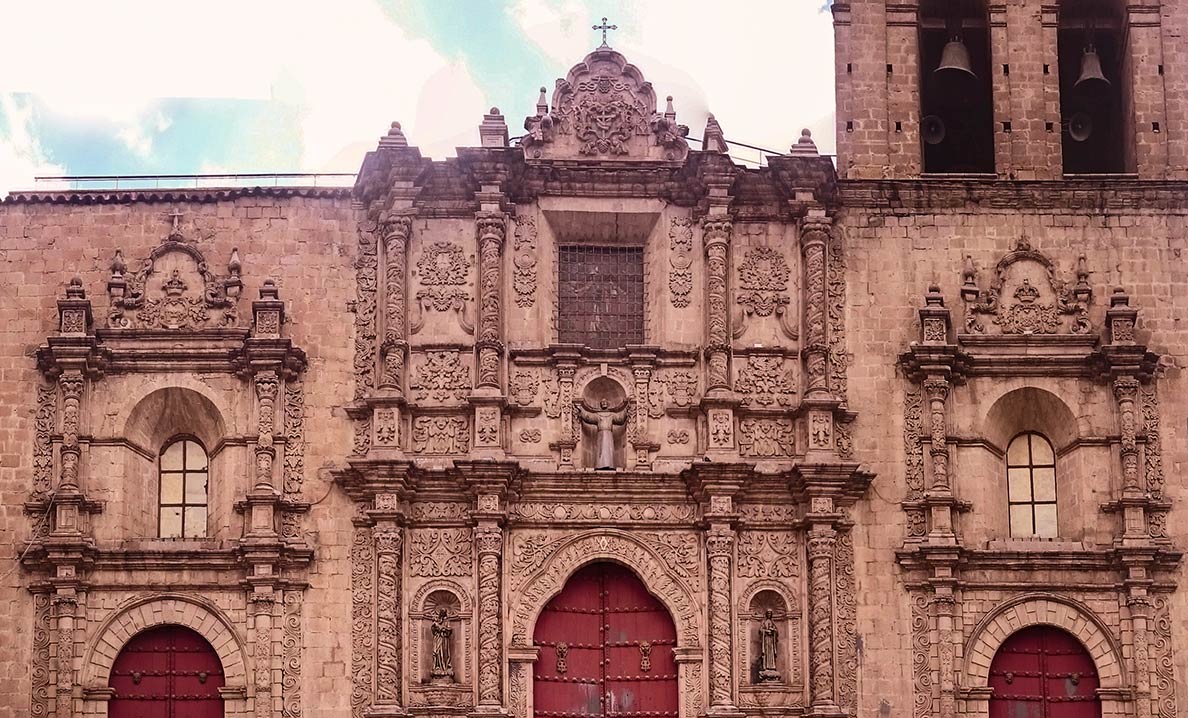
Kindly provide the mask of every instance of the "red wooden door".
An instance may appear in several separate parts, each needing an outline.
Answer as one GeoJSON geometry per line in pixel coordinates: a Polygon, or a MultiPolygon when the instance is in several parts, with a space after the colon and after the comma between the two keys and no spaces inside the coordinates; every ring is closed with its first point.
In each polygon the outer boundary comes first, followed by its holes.
{"type": "Polygon", "coordinates": [[[224,715],[222,698],[218,692],[225,682],[219,657],[204,638],[188,628],[170,625],[144,630],[128,641],[114,662],[109,682],[114,694],[109,704],[109,718],[220,718],[224,715]]]}
{"type": "Polygon", "coordinates": [[[989,713],[990,718],[1101,718],[1101,704],[1096,692],[1099,682],[1094,662],[1080,642],[1063,630],[1047,626],[1033,626],[1015,633],[1004,642],[992,660],[988,687],[993,689],[989,713]]]}
{"type": "Polygon", "coordinates": [[[534,641],[541,651],[535,667],[534,694],[535,718],[675,718],[678,714],[677,674],[673,650],[676,644],[675,626],[669,613],[630,570],[613,563],[594,563],[578,571],[543,610],[535,628],[534,641]]]}

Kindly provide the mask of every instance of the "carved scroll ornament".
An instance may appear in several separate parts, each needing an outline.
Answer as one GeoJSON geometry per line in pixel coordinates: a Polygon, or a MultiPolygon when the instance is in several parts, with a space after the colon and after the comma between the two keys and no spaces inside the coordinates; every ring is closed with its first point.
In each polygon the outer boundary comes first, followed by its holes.
{"type": "Polygon", "coordinates": [[[191,244],[175,239],[168,239],[152,251],[138,270],[129,275],[121,252],[117,251],[112,263],[108,291],[111,303],[108,315],[108,327],[126,329],[136,328],[190,331],[213,327],[235,326],[238,321],[238,301],[242,282],[239,277],[241,266],[237,250],[233,250],[228,263],[228,274],[220,277],[212,273],[203,254],[191,244]]]}
{"type": "Polygon", "coordinates": [[[1084,273],[1076,285],[1070,286],[1057,277],[1054,264],[1045,254],[1033,249],[1027,238],[1021,237],[1014,250],[1004,256],[996,266],[994,278],[989,289],[979,290],[976,283],[976,273],[971,260],[967,259],[962,294],[967,303],[965,330],[969,333],[986,333],[987,325],[979,318],[988,315],[1003,334],[1058,334],[1065,329],[1064,317],[1071,317],[1068,331],[1073,334],[1088,334],[1092,328],[1088,318],[1088,305],[1091,295],[1084,273]]]}

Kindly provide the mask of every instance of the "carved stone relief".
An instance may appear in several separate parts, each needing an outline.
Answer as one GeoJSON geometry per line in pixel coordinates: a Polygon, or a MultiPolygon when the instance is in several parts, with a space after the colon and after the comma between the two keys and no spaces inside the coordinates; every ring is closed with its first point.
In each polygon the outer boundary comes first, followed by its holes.
{"type": "Polygon", "coordinates": [[[535,402],[541,382],[539,372],[532,370],[517,370],[512,373],[509,379],[508,394],[511,401],[521,406],[529,406],[535,402]]]}
{"type": "Polygon", "coordinates": [[[929,601],[927,595],[922,593],[916,593],[911,596],[911,629],[913,692],[913,718],[929,718],[932,714],[932,672],[930,658],[931,645],[929,611],[929,601]]]}
{"type": "Polygon", "coordinates": [[[408,631],[411,685],[410,703],[414,705],[469,705],[474,701],[468,684],[473,673],[471,655],[473,610],[470,595],[458,582],[437,578],[426,583],[417,590],[411,601],[409,617],[413,624],[408,631]],[[453,678],[433,675],[431,626],[444,608],[448,626],[452,629],[451,650],[454,673],[453,678]],[[438,686],[450,687],[454,690],[433,690],[438,686]]]}
{"type": "Polygon", "coordinates": [[[470,422],[468,417],[446,416],[421,416],[414,419],[412,423],[412,435],[413,449],[414,453],[433,455],[460,454],[468,451],[470,443],[470,422]]]}
{"type": "Polygon", "coordinates": [[[858,683],[858,652],[856,622],[857,614],[853,540],[851,531],[842,531],[837,535],[834,571],[836,610],[837,690],[839,706],[849,715],[857,715],[858,683]]]}
{"type": "Polygon", "coordinates": [[[538,250],[536,217],[526,208],[522,214],[518,211],[515,220],[515,227],[513,245],[513,287],[516,297],[515,301],[518,306],[524,308],[532,307],[536,300],[537,272],[537,254],[538,250]]]}
{"type": "Polygon", "coordinates": [[[52,436],[55,429],[57,404],[57,389],[54,385],[40,384],[37,387],[37,407],[34,419],[33,476],[32,500],[40,500],[48,496],[52,488],[54,456],[52,441],[52,436]]]}
{"type": "Polygon", "coordinates": [[[795,535],[789,531],[740,531],[738,543],[738,564],[736,572],[739,577],[751,579],[772,578],[792,578],[800,575],[800,549],[795,535]]]}
{"type": "Polygon", "coordinates": [[[793,371],[793,363],[781,356],[759,355],[752,355],[747,358],[746,365],[740,369],[735,384],[735,390],[741,395],[740,399],[741,405],[765,408],[792,406],[797,392],[797,386],[793,371]]]}
{"type": "Polygon", "coordinates": [[[846,261],[840,233],[834,232],[828,247],[827,310],[829,329],[828,342],[829,388],[833,395],[844,404],[847,402],[849,356],[847,352],[845,328],[846,278],[846,261]]]}
{"type": "Polygon", "coordinates": [[[282,718],[299,718],[302,714],[302,697],[301,693],[302,679],[302,649],[303,645],[302,626],[302,616],[303,594],[300,590],[284,591],[283,598],[283,617],[281,650],[282,666],[281,688],[282,692],[282,718]]]}
{"type": "Polygon", "coordinates": [[[754,246],[748,249],[738,267],[739,289],[736,294],[736,301],[743,309],[734,329],[734,337],[740,337],[745,333],[749,320],[755,317],[763,318],[776,316],[786,336],[795,339],[798,335],[794,320],[787,311],[791,300],[787,293],[790,269],[784,255],[774,247],[754,246]]]}
{"type": "Polygon", "coordinates": [[[739,422],[738,442],[740,455],[758,458],[786,457],[795,454],[795,433],[792,421],[784,419],[746,418],[739,422]]]}
{"type": "Polygon", "coordinates": [[[1064,317],[1071,317],[1068,331],[1073,334],[1087,334],[1092,330],[1088,317],[1088,303],[1092,295],[1088,285],[1069,286],[1056,276],[1056,268],[1047,255],[1033,249],[1027,237],[1020,237],[1014,249],[998,262],[990,289],[979,290],[976,283],[976,273],[967,267],[965,284],[962,293],[967,302],[965,328],[967,333],[986,333],[988,326],[980,320],[981,316],[991,316],[991,325],[998,327],[1002,334],[1055,334],[1064,331],[1064,317]]]}
{"type": "Polygon", "coordinates": [[[444,529],[415,529],[410,532],[409,571],[411,576],[431,578],[471,576],[472,572],[472,543],[471,530],[467,528],[446,528],[444,529]]]}
{"type": "Polygon", "coordinates": [[[46,593],[38,592],[33,595],[33,605],[32,650],[30,715],[40,718],[49,715],[50,702],[49,697],[50,676],[51,612],[50,596],[46,593]]]}
{"type": "Polygon", "coordinates": [[[669,288],[672,304],[675,308],[684,308],[690,306],[690,296],[693,286],[693,243],[692,220],[687,217],[675,217],[671,219],[669,234],[670,241],[669,254],[669,288]]]}
{"type": "MultiPolygon", "coordinates": [[[[925,487],[925,465],[921,440],[923,429],[922,417],[923,397],[921,392],[907,392],[904,397],[904,421],[905,475],[907,487],[906,500],[913,503],[922,499],[925,487]]],[[[923,507],[905,507],[907,518],[907,531],[909,537],[922,537],[926,534],[925,515],[923,507]]]]}
{"type": "MultiPolygon", "coordinates": [[[[527,521],[558,522],[595,522],[622,521],[634,523],[647,522],[680,524],[694,521],[697,509],[691,504],[683,505],[660,504],[572,503],[534,502],[515,502],[509,508],[511,515],[515,518],[527,521]]],[[[517,555],[516,541],[526,541],[522,536],[513,541],[513,557],[517,555]]]]}
{"type": "Polygon", "coordinates": [[[471,391],[471,381],[470,370],[462,361],[461,353],[457,351],[430,351],[425,354],[424,360],[417,365],[410,386],[417,401],[441,404],[455,404],[463,402],[471,391]]]}
{"type": "Polygon", "coordinates": [[[351,550],[352,650],[351,666],[352,684],[350,700],[353,718],[363,718],[372,701],[372,673],[375,652],[374,617],[374,587],[375,559],[371,528],[359,527],[355,532],[351,550]]]}
{"type": "Polygon", "coordinates": [[[121,252],[117,252],[112,264],[108,290],[111,303],[108,316],[108,327],[126,329],[134,328],[191,331],[212,327],[236,326],[238,319],[238,300],[242,285],[238,253],[234,249],[228,263],[228,275],[216,276],[208,268],[206,259],[196,247],[174,235],[155,248],[135,272],[128,274],[121,252]]]}
{"type": "MultiPolygon", "coordinates": [[[[361,224],[358,229],[358,255],[355,265],[357,292],[354,308],[356,329],[355,338],[354,369],[356,377],[355,399],[363,397],[375,386],[375,358],[377,331],[375,322],[376,314],[377,269],[378,265],[376,227],[361,224]]],[[[359,437],[362,432],[366,442],[370,442],[370,430],[363,432],[358,424],[360,420],[356,420],[356,454],[366,454],[367,448],[359,449],[360,442],[359,437]]]]}
{"type": "Polygon", "coordinates": [[[463,520],[469,516],[469,504],[465,502],[433,501],[426,502],[416,502],[411,505],[412,520],[419,522],[430,521],[463,520]]]}
{"type": "Polygon", "coordinates": [[[416,292],[416,311],[410,326],[411,333],[418,333],[424,326],[427,313],[431,311],[456,313],[461,326],[469,334],[474,334],[474,325],[469,316],[469,304],[471,297],[469,273],[474,260],[467,257],[462,247],[452,242],[438,241],[429,243],[422,251],[414,272],[422,288],[416,292]]]}

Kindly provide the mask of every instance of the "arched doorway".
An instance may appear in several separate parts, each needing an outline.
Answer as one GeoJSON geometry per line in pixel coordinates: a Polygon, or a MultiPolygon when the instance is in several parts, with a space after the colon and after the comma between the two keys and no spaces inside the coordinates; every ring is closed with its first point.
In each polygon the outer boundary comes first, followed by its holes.
{"type": "Polygon", "coordinates": [[[142,631],[127,642],[113,663],[108,684],[113,691],[108,710],[109,718],[223,718],[223,699],[218,690],[225,685],[222,665],[214,649],[201,635],[184,626],[165,625],[142,631]]]}
{"type": "Polygon", "coordinates": [[[1061,629],[1045,625],[1037,625],[1020,630],[1009,637],[998,650],[991,664],[988,685],[993,691],[990,703],[989,718],[1100,718],[1102,714],[1101,701],[1096,692],[1100,684],[1094,661],[1086,649],[1075,637],[1061,629]]]}
{"type": "Polygon", "coordinates": [[[663,604],[648,592],[641,580],[627,568],[611,562],[597,562],[578,570],[542,611],[535,627],[534,643],[541,650],[534,671],[534,715],[538,718],[563,718],[576,715],[599,716],[646,716],[650,718],[676,718],[678,714],[677,670],[673,649],[676,644],[675,624],[663,604]]]}

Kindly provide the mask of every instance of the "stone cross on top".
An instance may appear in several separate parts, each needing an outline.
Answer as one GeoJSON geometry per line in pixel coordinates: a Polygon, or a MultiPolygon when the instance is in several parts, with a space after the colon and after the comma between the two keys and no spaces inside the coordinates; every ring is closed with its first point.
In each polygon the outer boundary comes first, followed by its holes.
{"type": "Polygon", "coordinates": [[[164,215],[172,221],[172,230],[170,236],[175,237],[180,236],[180,221],[184,214],[185,213],[175,208],[171,212],[164,215]]]}
{"type": "Polygon", "coordinates": [[[607,40],[607,30],[618,30],[617,25],[607,25],[608,18],[603,16],[601,25],[595,25],[591,27],[593,29],[602,31],[602,43],[601,47],[609,47],[607,40]]]}

